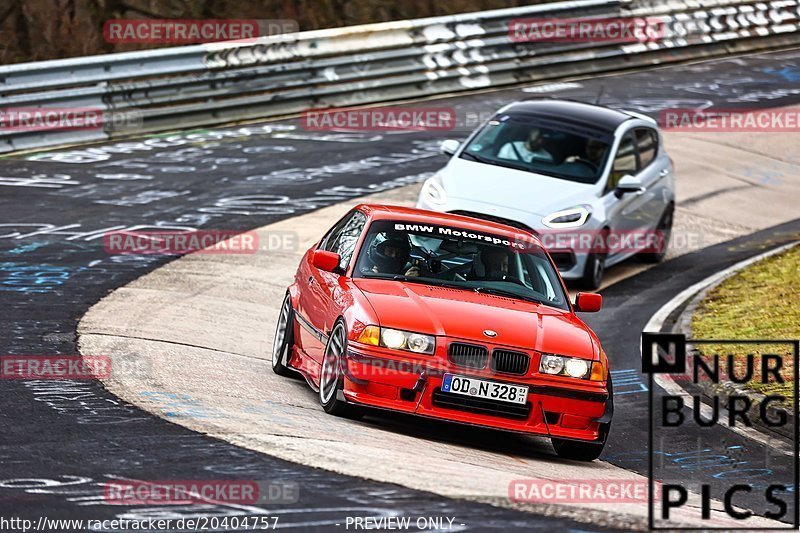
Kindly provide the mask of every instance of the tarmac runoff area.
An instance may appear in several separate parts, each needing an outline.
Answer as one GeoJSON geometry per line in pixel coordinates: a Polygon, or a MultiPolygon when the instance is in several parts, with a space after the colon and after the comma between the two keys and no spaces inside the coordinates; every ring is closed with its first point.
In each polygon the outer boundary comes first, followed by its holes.
{"type": "MultiPolygon", "coordinates": [[[[114,395],[172,422],[246,448],[302,464],[448,496],[522,508],[539,513],[569,517],[588,522],[640,529],[646,527],[647,505],[643,503],[609,503],[517,504],[509,500],[509,483],[516,479],[536,479],[562,482],[596,480],[647,482],[643,476],[601,461],[585,464],[556,459],[547,440],[428,421],[408,416],[376,415],[357,422],[324,415],[314,392],[303,382],[273,375],[269,362],[277,311],[302,255],[345,211],[362,202],[414,205],[420,184],[346,202],[257,229],[260,243],[276,232],[295,232],[297,249],[242,255],[189,255],[172,262],[107,295],[83,317],[78,329],[80,353],[108,355],[112,360],[112,377],[103,382],[114,395]]],[[[670,258],[784,222],[796,217],[796,199],[800,197],[800,182],[796,163],[790,156],[797,143],[788,133],[666,133],[667,148],[676,165],[678,196],[674,231],[676,238],[687,237],[669,252],[670,258]],[[769,177],[777,172],[784,176],[779,181],[769,177]]],[[[757,517],[746,522],[729,520],[717,501],[714,527],[764,527],[785,525],[757,517]]],[[[633,260],[608,270],[604,287],[639,272],[647,267],[633,260]]],[[[699,524],[699,506],[687,506],[681,513],[685,524],[699,524]]]]}

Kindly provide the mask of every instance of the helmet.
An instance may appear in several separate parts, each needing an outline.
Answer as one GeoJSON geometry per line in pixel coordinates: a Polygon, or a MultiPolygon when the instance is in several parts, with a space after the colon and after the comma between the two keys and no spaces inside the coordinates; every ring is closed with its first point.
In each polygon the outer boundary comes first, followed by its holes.
{"type": "Polygon", "coordinates": [[[378,243],[373,242],[368,251],[368,257],[378,268],[380,272],[394,273],[398,273],[402,267],[406,264],[410,255],[411,248],[407,236],[395,233],[396,234],[387,234],[387,238],[383,241],[378,243]],[[393,256],[387,255],[387,251],[390,247],[396,249],[400,252],[393,256]]]}

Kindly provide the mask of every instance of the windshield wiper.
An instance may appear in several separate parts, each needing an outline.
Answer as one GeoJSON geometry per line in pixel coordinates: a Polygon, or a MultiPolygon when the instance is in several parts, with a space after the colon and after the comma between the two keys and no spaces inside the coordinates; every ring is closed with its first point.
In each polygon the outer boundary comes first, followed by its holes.
{"type": "Polygon", "coordinates": [[[441,281],[434,278],[429,278],[416,276],[396,275],[391,278],[393,280],[405,281],[429,285],[466,290],[472,290],[472,288],[454,283],[449,283],[445,281],[441,281]]]}
{"type": "Polygon", "coordinates": [[[463,152],[461,157],[468,156],[474,160],[482,163],[489,164],[495,164],[494,162],[481,156],[479,156],[469,152],[463,152]]]}
{"type": "Polygon", "coordinates": [[[523,296],[515,292],[502,289],[487,287],[473,287],[474,292],[481,293],[489,294],[508,297],[529,301],[534,303],[547,305],[544,302],[536,298],[523,296]]]}
{"type": "Polygon", "coordinates": [[[527,172],[533,172],[532,169],[523,165],[516,165],[510,162],[504,161],[492,160],[467,152],[463,152],[460,156],[468,156],[477,161],[486,164],[490,165],[503,167],[527,172]]]}
{"type": "Polygon", "coordinates": [[[411,282],[424,283],[424,281],[420,279],[419,280],[419,276],[409,276],[401,274],[399,274],[391,277],[392,280],[410,281],[411,282]]]}

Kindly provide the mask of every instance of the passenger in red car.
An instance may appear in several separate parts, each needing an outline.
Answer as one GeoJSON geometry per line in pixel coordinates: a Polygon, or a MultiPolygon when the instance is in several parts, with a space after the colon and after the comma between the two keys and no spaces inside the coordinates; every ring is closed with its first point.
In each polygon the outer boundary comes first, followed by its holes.
{"type": "Polygon", "coordinates": [[[505,250],[498,248],[484,252],[481,257],[485,270],[485,279],[498,280],[504,280],[508,274],[509,270],[509,258],[508,254],[505,250]]]}

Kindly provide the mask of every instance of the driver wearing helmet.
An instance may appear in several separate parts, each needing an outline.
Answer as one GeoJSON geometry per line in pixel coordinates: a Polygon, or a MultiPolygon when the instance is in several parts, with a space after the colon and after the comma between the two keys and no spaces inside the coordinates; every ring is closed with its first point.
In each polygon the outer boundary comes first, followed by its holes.
{"type": "Polygon", "coordinates": [[[380,242],[373,242],[368,250],[368,256],[374,266],[371,269],[373,273],[390,274],[403,274],[407,276],[420,276],[420,270],[418,266],[414,265],[406,270],[405,268],[410,259],[411,247],[407,236],[402,233],[386,233],[386,239],[380,242]]]}

